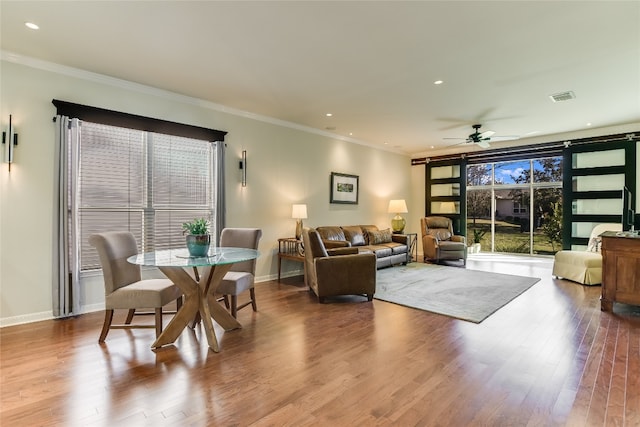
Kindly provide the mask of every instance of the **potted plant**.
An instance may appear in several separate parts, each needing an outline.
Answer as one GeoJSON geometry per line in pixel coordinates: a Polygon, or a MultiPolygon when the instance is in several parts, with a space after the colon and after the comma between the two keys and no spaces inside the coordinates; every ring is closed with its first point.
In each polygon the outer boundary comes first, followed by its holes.
{"type": "Polygon", "coordinates": [[[481,241],[487,231],[478,228],[474,228],[476,229],[473,229],[473,245],[471,245],[472,249],[471,252],[474,253],[479,253],[481,250],[481,241]]]}
{"type": "Polygon", "coordinates": [[[183,234],[186,234],[186,243],[190,256],[195,257],[203,257],[207,255],[210,245],[209,222],[204,218],[199,218],[191,221],[185,222],[182,224],[183,234]]]}

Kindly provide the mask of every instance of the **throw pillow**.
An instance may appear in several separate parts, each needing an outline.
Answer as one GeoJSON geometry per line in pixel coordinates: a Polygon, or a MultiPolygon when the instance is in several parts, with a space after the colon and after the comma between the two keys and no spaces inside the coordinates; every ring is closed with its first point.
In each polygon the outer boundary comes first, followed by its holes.
{"type": "Polygon", "coordinates": [[[588,243],[587,251],[599,253],[601,252],[601,249],[602,241],[600,237],[591,237],[588,243]]]}
{"type": "Polygon", "coordinates": [[[385,230],[373,231],[368,231],[369,243],[370,244],[374,245],[392,242],[392,234],[390,229],[383,229],[385,230]]]}

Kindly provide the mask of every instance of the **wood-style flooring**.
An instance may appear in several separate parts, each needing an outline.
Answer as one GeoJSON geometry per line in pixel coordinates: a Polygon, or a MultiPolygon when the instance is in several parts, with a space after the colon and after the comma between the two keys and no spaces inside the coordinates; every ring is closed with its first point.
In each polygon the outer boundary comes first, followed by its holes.
{"type": "Polygon", "coordinates": [[[538,277],[542,280],[480,324],[475,324],[385,302],[354,297],[319,305],[304,287],[301,277],[256,284],[258,313],[246,307],[237,315],[244,328],[226,333],[215,325],[222,352],[209,351],[201,327],[183,332],[176,344],[152,352],[153,330],[111,330],[103,346],[97,343],[104,314],[93,313],[66,320],[52,320],[0,329],[1,426],[121,426],[154,425],[189,426],[269,425],[318,426],[640,426],[640,308],[616,305],[614,313],[600,312],[600,287],[587,287],[551,277],[552,259],[481,256],[470,257],[467,268],[538,277]]]}

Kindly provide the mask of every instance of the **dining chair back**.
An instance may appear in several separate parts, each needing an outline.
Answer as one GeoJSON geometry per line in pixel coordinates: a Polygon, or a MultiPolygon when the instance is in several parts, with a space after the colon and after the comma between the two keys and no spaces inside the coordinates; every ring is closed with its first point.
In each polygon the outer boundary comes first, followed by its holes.
{"type": "Polygon", "coordinates": [[[176,299],[179,309],[182,299],[182,293],[178,287],[168,279],[141,279],[140,266],[128,262],[127,258],[138,253],[135,237],[129,232],[114,231],[94,234],[89,237],[89,243],[96,248],[99,256],[104,278],[105,300],[105,317],[103,327],[98,341],[103,343],[110,329],[155,328],[157,337],[162,331],[162,325],[163,307],[176,299]],[[131,324],[133,316],[143,314],[155,314],[155,324],[131,324]],[[124,324],[112,324],[115,309],[127,309],[128,313],[124,324]],[[136,312],[136,309],[148,309],[153,308],[154,312],[136,312]]]}
{"type": "MultiPolygon", "coordinates": [[[[230,310],[233,317],[237,318],[237,311],[251,304],[254,312],[257,311],[254,283],[255,281],[255,273],[256,259],[235,263],[225,275],[221,283],[215,293],[221,294],[226,307],[230,310]],[[249,289],[250,296],[250,300],[238,306],[238,296],[249,289]]],[[[226,247],[236,247],[252,249],[257,249],[262,235],[262,230],[257,228],[224,228],[221,233],[219,246],[226,247]]]]}

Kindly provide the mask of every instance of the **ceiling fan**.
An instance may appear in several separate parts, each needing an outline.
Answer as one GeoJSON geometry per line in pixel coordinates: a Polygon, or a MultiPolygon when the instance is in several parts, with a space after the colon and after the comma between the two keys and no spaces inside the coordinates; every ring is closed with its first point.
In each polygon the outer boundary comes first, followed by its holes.
{"type": "MultiPolygon", "coordinates": [[[[474,124],[473,126],[474,132],[467,137],[464,142],[467,143],[474,143],[483,148],[487,148],[490,147],[489,140],[490,142],[491,138],[495,133],[494,131],[485,131],[481,133],[479,131],[481,124],[474,124]]],[[[462,138],[443,138],[446,139],[464,139],[462,138]]]]}

